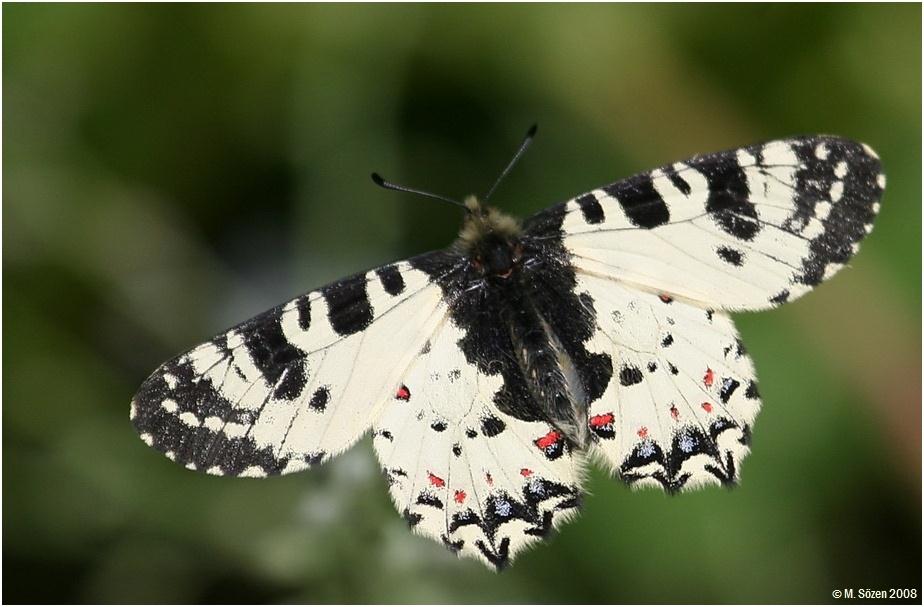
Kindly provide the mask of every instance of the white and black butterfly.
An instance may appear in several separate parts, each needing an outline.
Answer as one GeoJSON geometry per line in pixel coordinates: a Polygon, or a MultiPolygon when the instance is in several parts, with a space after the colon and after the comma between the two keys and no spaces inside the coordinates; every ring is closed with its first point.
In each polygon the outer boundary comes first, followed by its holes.
{"type": "Polygon", "coordinates": [[[369,430],[395,505],[415,531],[498,568],[575,513],[581,502],[583,469],[593,455],[631,486],[658,486],[671,493],[702,486],[736,484],[760,402],[753,367],[728,312],[771,308],[799,297],[842,268],[871,230],[885,183],[876,154],[866,145],[828,135],[787,139],[692,158],[599,188],[519,221],[469,198],[460,238],[449,247],[351,276],[282,304],[161,365],[142,385],[131,404],[131,418],[143,440],[179,464],[211,474],[258,477],[301,471],[345,451],[369,430]]]}

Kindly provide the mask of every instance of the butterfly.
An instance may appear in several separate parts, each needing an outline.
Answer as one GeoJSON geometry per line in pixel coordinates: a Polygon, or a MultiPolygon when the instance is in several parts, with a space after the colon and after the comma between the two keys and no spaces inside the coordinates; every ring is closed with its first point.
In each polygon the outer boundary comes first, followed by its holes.
{"type": "MultiPolygon", "coordinates": [[[[871,229],[886,182],[877,156],[868,146],[834,136],[805,136],[692,157],[588,192],[520,221],[471,197],[460,204],[466,211],[459,237],[450,247],[359,273],[309,292],[238,325],[160,366],[141,386],[131,404],[130,416],[143,441],[187,468],[217,475],[259,477],[300,472],[343,452],[371,430],[374,448],[396,507],[414,531],[497,569],[575,514],[581,505],[584,472],[590,458],[606,464],[617,478],[633,486],[652,486],[673,493],[706,485],[736,485],[761,403],[754,368],[729,313],[773,308],[803,295],[844,267],[871,229]]],[[[373,175],[379,186],[420,193],[373,175]]],[[[535,134],[534,126],[503,175],[507,173],[535,134]]]]}

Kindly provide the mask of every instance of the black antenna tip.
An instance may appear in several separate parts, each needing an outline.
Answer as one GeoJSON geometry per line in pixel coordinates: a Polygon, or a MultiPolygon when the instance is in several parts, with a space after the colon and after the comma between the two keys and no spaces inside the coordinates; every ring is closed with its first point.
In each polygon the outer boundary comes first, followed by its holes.
{"type": "Polygon", "coordinates": [[[374,183],[379,186],[384,187],[385,183],[385,181],[378,173],[374,172],[371,174],[371,178],[374,183]]]}
{"type": "Polygon", "coordinates": [[[527,137],[531,137],[530,138],[534,137],[538,129],[538,123],[534,123],[530,128],[527,133],[527,137]]]}

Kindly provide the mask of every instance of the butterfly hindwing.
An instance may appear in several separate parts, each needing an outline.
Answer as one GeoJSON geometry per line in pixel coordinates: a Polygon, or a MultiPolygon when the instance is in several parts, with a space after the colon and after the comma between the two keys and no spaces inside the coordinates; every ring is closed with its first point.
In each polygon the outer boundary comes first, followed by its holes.
{"type": "Polygon", "coordinates": [[[589,192],[566,203],[560,228],[576,269],[616,278],[641,289],[681,296],[717,309],[750,310],[769,308],[800,296],[840,269],[857,250],[860,242],[871,230],[885,182],[877,155],[865,145],[836,137],[819,136],[781,140],[698,157],[659,168],[589,192]]]}
{"type": "Polygon", "coordinates": [[[131,418],[144,441],[189,468],[222,475],[259,476],[293,472],[311,466],[350,447],[370,426],[378,406],[385,401],[398,376],[440,321],[441,292],[428,275],[403,262],[343,279],[272,309],[164,364],[145,381],[132,401],[131,418]]]}
{"type": "Polygon", "coordinates": [[[520,550],[545,535],[575,511],[580,499],[581,455],[571,452],[561,435],[545,422],[520,420],[499,410],[493,401],[503,387],[503,376],[484,374],[467,361],[458,345],[465,333],[448,318],[396,387],[394,396],[374,426],[374,444],[395,505],[416,532],[440,542],[461,555],[474,557],[500,569],[520,550]]]}
{"type": "Polygon", "coordinates": [[[699,308],[680,301],[636,290],[611,279],[580,274],[578,288],[592,295],[597,315],[597,329],[587,349],[611,354],[615,366],[613,378],[602,396],[590,405],[588,422],[594,450],[625,481],[634,485],[655,485],[672,492],[711,484],[736,484],[742,459],[747,454],[751,428],[760,406],[753,366],[729,316],[723,312],[699,308]]]}

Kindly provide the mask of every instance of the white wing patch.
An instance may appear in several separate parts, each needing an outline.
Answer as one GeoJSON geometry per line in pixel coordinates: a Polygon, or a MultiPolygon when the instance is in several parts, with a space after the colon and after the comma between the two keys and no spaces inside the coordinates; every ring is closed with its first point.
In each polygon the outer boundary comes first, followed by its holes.
{"type": "Polygon", "coordinates": [[[563,436],[545,422],[526,422],[502,413],[493,403],[494,394],[503,386],[500,376],[484,375],[467,362],[457,345],[464,333],[447,320],[423,354],[417,359],[395,389],[394,397],[374,426],[375,447],[396,506],[416,532],[443,543],[459,554],[474,557],[500,569],[519,551],[545,535],[574,512],[580,500],[581,455],[573,453],[565,445],[563,436]]]}

